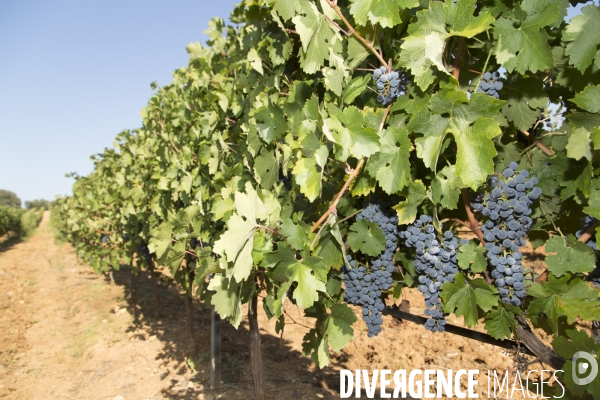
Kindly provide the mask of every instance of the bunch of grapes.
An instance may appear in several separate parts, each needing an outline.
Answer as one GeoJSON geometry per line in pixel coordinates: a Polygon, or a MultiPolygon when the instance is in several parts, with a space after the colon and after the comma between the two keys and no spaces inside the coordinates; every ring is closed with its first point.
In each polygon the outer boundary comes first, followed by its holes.
{"type": "Polygon", "coordinates": [[[527,170],[516,171],[519,165],[512,161],[499,178],[494,176],[487,180],[492,192],[484,195],[478,193],[471,205],[474,210],[484,215],[485,222],[482,228],[486,245],[488,262],[494,269],[491,274],[500,293],[502,300],[515,306],[520,306],[525,295],[522,259],[520,248],[526,244],[526,237],[533,223],[530,217],[532,212],[531,207],[534,200],[538,199],[542,192],[540,188],[534,186],[539,182],[536,177],[528,178],[529,174],[527,170]]]}
{"type": "Polygon", "coordinates": [[[503,87],[503,82],[498,80],[500,77],[500,73],[496,72],[491,73],[489,72],[484,73],[479,85],[477,92],[483,92],[497,99],[500,97],[498,93],[503,87]]]}
{"type": "Polygon", "coordinates": [[[143,256],[146,261],[147,264],[150,264],[152,261],[152,257],[147,246],[145,245],[139,245],[137,249],[139,255],[143,256]]]}
{"type": "Polygon", "coordinates": [[[410,81],[406,73],[397,71],[387,72],[387,68],[383,66],[373,71],[373,78],[376,82],[378,92],[377,101],[383,104],[384,106],[390,103],[396,98],[406,93],[408,85],[410,81]]]}
{"type": "Polygon", "coordinates": [[[392,273],[394,269],[393,258],[398,232],[398,219],[394,211],[382,202],[365,204],[365,208],[357,214],[356,219],[360,220],[364,219],[370,222],[375,222],[384,232],[386,239],[386,248],[378,257],[370,259],[370,265],[366,262],[360,265],[349,254],[344,267],[345,299],[348,303],[362,306],[363,320],[367,323],[369,337],[376,336],[381,330],[381,325],[383,321],[381,311],[386,307],[381,297],[382,293],[390,288],[393,282],[392,273]]]}
{"type": "Polygon", "coordinates": [[[104,244],[108,243],[109,238],[108,235],[104,234],[101,238],[101,242],[104,244]]]}
{"type": "Polygon", "coordinates": [[[283,184],[286,190],[288,190],[288,191],[292,189],[292,175],[290,171],[288,171],[287,175],[283,173],[283,168],[280,167],[279,172],[279,183],[283,184]]]}
{"type": "Polygon", "coordinates": [[[416,271],[418,275],[419,291],[423,293],[426,306],[425,315],[429,316],[424,327],[433,332],[444,332],[446,323],[445,316],[440,304],[440,287],[446,282],[454,282],[454,275],[459,272],[456,252],[458,245],[457,239],[451,231],[444,232],[442,240],[438,238],[430,216],[422,215],[404,231],[400,232],[400,238],[405,239],[405,246],[416,248],[416,255],[414,263],[416,271]]]}

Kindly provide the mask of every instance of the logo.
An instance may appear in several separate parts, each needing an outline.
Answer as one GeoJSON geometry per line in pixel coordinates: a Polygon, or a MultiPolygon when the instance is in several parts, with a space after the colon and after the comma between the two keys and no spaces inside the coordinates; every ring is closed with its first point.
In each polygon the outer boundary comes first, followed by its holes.
{"type": "Polygon", "coordinates": [[[593,356],[589,353],[582,351],[578,351],[580,352],[575,353],[572,359],[573,366],[572,373],[572,377],[575,384],[580,385],[586,385],[592,382],[596,377],[598,373],[598,366],[597,362],[593,356]]]}

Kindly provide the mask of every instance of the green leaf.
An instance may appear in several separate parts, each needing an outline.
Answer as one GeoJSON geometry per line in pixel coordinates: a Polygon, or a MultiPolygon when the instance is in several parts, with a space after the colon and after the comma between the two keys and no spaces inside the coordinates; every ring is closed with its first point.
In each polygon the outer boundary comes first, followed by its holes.
{"type": "Polygon", "coordinates": [[[412,223],[416,218],[417,212],[417,208],[427,197],[425,185],[419,180],[417,180],[409,183],[408,187],[403,190],[401,194],[407,199],[400,202],[392,208],[396,210],[399,221],[398,222],[399,225],[408,224],[412,223]]]}
{"type": "Polygon", "coordinates": [[[228,319],[231,324],[237,329],[242,319],[242,305],[240,297],[240,285],[232,277],[228,278],[221,275],[216,275],[209,281],[208,290],[215,291],[215,292],[212,296],[211,303],[220,316],[228,319]]]}
{"type": "Polygon", "coordinates": [[[250,65],[253,68],[262,75],[264,72],[263,73],[262,61],[256,50],[257,49],[251,48],[247,55],[247,58],[250,65]]]}
{"type": "Polygon", "coordinates": [[[595,267],[596,257],[594,252],[590,247],[583,243],[578,241],[572,236],[566,238],[558,236],[554,236],[545,243],[545,251],[548,253],[555,253],[546,256],[546,262],[548,266],[548,271],[558,277],[568,273],[578,273],[591,272],[595,267]]]}
{"type": "Polygon", "coordinates": [[[567,26],[563,37],[565,41],[570,42],[566,48],[565,54],[570,57],[569,62],[582,73],[591,65],[594,59],[597,65],[600,61],[600,57],[596,47],[600,44],[600,31],[597,26],[600,26],[600,9],[594,5],[587,5],[581,9],[581,14],[572,18],[567,26]]]}
{"type": "Polygon", "coordinates": [[[470,242],[469,244],[465,245],[461,245],[459,248],[459,252],[457,256],[459,267],[464,270],[469,270],[473,273],[481,273],[487,269],[487,259],[485,255],[485,248],[470,242]]]}
{"type": "Polygon", "coordinates": [[[231,216],[227,222],[227,229],[215,243],[214,248],[215,253],[219,254],[226,257],[227,261],[234,263],[233,272],[233,276],[237,282],[241,282],[247,279],[250,274],[253,265],[252,254],[254,239],[254,232],[257,226],[257,219],[266,220],[268,215],[264,204],[259,197],[257,193],[248,181],[246,185],[246,193],[239,192],[235,193],[235,206],[236,212],[231,216]]]}
{"type": "Polygon", "coordinates": [[[494,338],[499,340],[510,339],[516,330],[517,322],[513,314],[506,311],[504,308],[500,307],[488,312],[485,316],[485,330],[494,338]]]}
{"type": "Polygon", "coordinates": [[[417,154],[422,158],[427,166],[435,171],[437,162],[445,134],[450,132],[454,137],[457,145],[456,166],[456,174],[464,185],[476,189],[494,172],[493,158],[497,155],[492,139],[501,133],[499,125],[494,119],[504,103],[482,93],[474,93],[469,100],[466,92],[453,89],[444,89],[432,96],[429,106],[433,116],[423,112],[409,124],[409,128],[425,135],[415,140],[417,147],[417,154]]]}
{"type": "Polygon", "coordinates": [[[369,75],[365,75],[361,77],[356,77],[351,80],[349,84],[346,85],[343,92],[343,96],[344,104],[350,104],[362,93],[363,93],[366,88],[368,83],[371,79],[369,75]]]}
{"type": "Polygon", "coordinates": [[[395,193],[407,186],[411,180],[409,156],[412,145],[408,137],[408,131],[405,129],[398,129],[391,127],[380,132],[380,145],[381,150],[370,158],[367,165],[367,170],[372,177],[376,178],[379,184],[386,193],[391,194],[395,193]]]}
{"type": "Polygon", "coordinates": [[[295,16],[296,2],[285,0],[272,0],[274,10],[286,21],[290,19],[295,16]]]}
{"type": "Polygon", "coordinates": [[[369,222],[363,219],[364,220],[357,221],[350,227],[351,233],[348,234],[348,243],[351,249],[356,252],[360,251],[360,252],[374,257],[380,255],[385,248],[386,239],[383,232],[376,222],[369,222]]]}
{"type": "Polygon", "coordinates": [[[590,132],[584,128],[577,128],[569,135],[568,142],[566,148],[568,157],[578,160],[582,158],[586,158],[591,161],[592,157],[591,143],[590,132]]]}
{"type": "Polygon", "coordinates": [[[476,8],[476,0],[462,0],[456,3],[430,2],[429,9],[417,11],[417,21],[409,25],[408,31],[409,35],[401,46],[400,59],[400,65],[410,69],[415,78],[415,82],[423,91],[435,80],[431,66],[435,66],[441,72],[448,74],[442,60],[442,56],[446,39],[451,36],[461,36],[470,38],[490,28],[490,24],[495,20],[487,11],[480,12],[477,17],[473,17],[473,12],[476,8]]]}
{"type": "Polygon", "coordinates": [[[297,161],[292,171],[296,182],[300,187],[301,192],[312,202],[320,195],[323,174],[323,170],[326,164],[327,158],[329,151],[326,146],[322,145],[315,153],[315,157],[311,158],[302,158],[297,161]]]}
{"type": "Polygon", "coordinates": [[[595,86],[587,86],[584,91],[579,93],[571,100],[580,108],[591,113],[600,113],[600,84],[595,86]]]}
{"type": "Polygon", "coordinates": [[[600,219],[600,179],[594,178],[591,182],[591,188],[589,197],[588,202],[588,206],[583,208],[583,212],[597,219],[600,219]]]}
{"type": "Polygon", "coordinates": [[[543,84],[542,80],[535,76],[518,76],[508,80],[504,86],[503,93],[507,97],[507,102],[502,109],[503,114],[507,119],[515,124],[517,128],[523,131],[527,131],[531,128],[539,114],[539,109],[545,108],[549,101],[546,93],[543,89],[543,84]]]}
{"type": "Polygon", "coordinates": [[[344,108],[343,112],[332,116],[326,120],[323,128],[325,134],[329,140],[339,145],[338,159],[344,161],[350,156],[357,158],[368,157],[379,150],[379,137],[375,129],[368,125],[366,118],[367,116],[365,111],[360,110],[354,106],[344,108]]]}
{"type": "Polygon", "coordinates": [[[585,385],[575,384],[572,376],[579,376],[578,367],[573,362],[573,356],[578,352],[582,351],[586,352],[594,357],[594,361],[598,364],[598,354],[600,354],[600,346],[595,343],[594,339],[589,336],[584,330],[567,330],[566,337],[560,336],[555,336],[552,342],[552,346],[557,354],[561,356],[565,359],[565,363],[561,368],[565,371],[561,379],[566,386],[568,393],[577,396],[584,396],[587,391],[594,399],[600,398],[600,379],[594,379],[589,384],[585,385]]]}
{"type": "Polygon", "coordinates": [[[392,27],[401,24],[400,13],[400,9],[417,7],[420,4],[415,0],[354,0],[350,8],[350,12],[353,16],[355,20],[359,25],[366,26],[369,21],[374,25],[379,23],[383,27],[392,27]]]}
{"type": "Polygon", "coordinates": [[[443,168],[437,175],[431,186],[432,192],[433,202],[449,210],[456,210],[460,194],[460,189],[463,185],[460,179],[456,177],[456,172],[454,164],[443,168]]]}
{"type": "Polygon", "coordinates": [[[328,366],[330,361],[329,354],[329,346],[335,351],[339,351],[354,337],[352,325],[358,320],[352,309],[345,304],[338,304],[330,308],[331,313],[326,312],[325,308],[319,307],[320,311],[317,315],[317,320],[315,325],[315,329],[311,329],[303,338],[303,351],[305,355],[310,355],[311,359],[321,368],[328,366]]]}
{"type": "Polygon", "coordinates": [[[286,218],[280,228],[281,233],[286,237],[286,241],[290,244],[291,247],[297,250],[300,250],[304,248],[305,243],[308,239],[308,232],[310,231],[310,227],[305,223],[301,221],[296,225],[290,218],[286,218]]]}
{"type": "Polygon", "coordinates": [[[578,278],[573,278],[568,274],[559,278],[550,273],[548,281],[541,284],[534,281],[527,291],[527,293],[535,298],[531,301],[527,314],[534,324],[537,324],[541,316],[545,315],[553,332],[559,332],[559,317],[565,316],[569,324],[574,323],[578,317],[584,320],[600,320],[600,307],[597,300],[600,295],[598,290],[593,289],[584,281],[578,278]]]}
{"type": "Polygon", "coordinates": [[[270,189],[279,179],[279,163],[271,151],[263,150],[259,156],[255,160],[254,169],[257,180],[263,188],[270,189]]]}
{"type": "Polygon", "coordinates": [[[535,72],[551,68],[554,64],[551,49],[547,42],[549,37],[543,27],[556,23],[560,15],[561,2],[556,0],[523,0],[522,7],[526,14],[524,21],[510,18],[499,18],[494,24],[494,34],[497,38],[497,44],[494,48],[494,53],[498,62],[510,72],[515,70],[522,74],[529,70],[535,72]]]}
{"type": "Polygon", "coordinates": [[[298,0],[296,3],[298,4],[299,14],[292,18],[302,43],[303,54],[301,61],[301,66],[305,72],[311,74],[317,72],[323,65],[325,60],[330,59],[330,49],[336,53],[340,53],[342,49],[342,39],[340,35],[334,31],[331,24],[324,15],[320,13],[314,4],[306,0],[298,0]]]}
{"type": "Polygon", "coordinates": [[[478,308],[484,311],[489,311],[498,304],[498,300],[494,294],[498,291],[481,279],[470,280],[461,273],[455,275],[455,283],[446,282],[442,287],[442,291],[441,296],[445,304],[443,306],[444,311],[450,313],[454,312],[458,317],[464,316],[465,325],[471,327],[477,325],[478,321],[478,308]]]}

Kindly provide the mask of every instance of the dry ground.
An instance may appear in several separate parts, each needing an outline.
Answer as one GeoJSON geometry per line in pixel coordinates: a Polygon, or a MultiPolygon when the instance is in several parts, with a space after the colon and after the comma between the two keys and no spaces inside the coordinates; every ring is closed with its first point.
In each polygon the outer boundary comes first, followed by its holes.
{"type": "MultiPolygon", "coordinates": [[[[129,270],[115,272],[116,285],[93,273],[90,267],[78,263],[71,245],[55,245],[47,212],[37,232],[28,241],[14,244],[0,253],[0,398],[5,399],[242,399],[251,398],[252,378],[249,368],[248,328],[245,320],[238,331],[223,323],[223,388],[210,391],[208,355],[210,339],[210,310],[196,302],[194,308],[194,324],[200,353],[196,358],[196,371],[189,367],[190,344],[185,329],[185,309],[182,293],[166,279],[160,279],[160,294],[164,304],[163,312],[156,312],[154,294],[147,275],[141,274],[134,280],[129,270]]],[[[301,310],[290,304],[287,311],[297,323],[288,324],[282,339],[275,332],[274,321],[268,321],[260,306],[259,322],[262,336],[262,351],[269,399],[339,399],[339,369],[480,369],[480,395],[487,397],[484,370],[511,370],[514,361],[499,348],[449,334],[433,334],[410,322],[400,323],[389,317],[384,317],[383,333],[369,340],[362,320],[355,324],[355,338],[342,352],[332,355],[332,366],[319,370],[301,352],[302,338],[312,324],[311,320],[303,318],[301,310]]],[[[406,298],[412,303],[412,313],[422,313],[424,305],[419,292],[406,291],[406,298]]],[[[461,324],[461,320],[449,316],[449,322],[461,324]]]]}

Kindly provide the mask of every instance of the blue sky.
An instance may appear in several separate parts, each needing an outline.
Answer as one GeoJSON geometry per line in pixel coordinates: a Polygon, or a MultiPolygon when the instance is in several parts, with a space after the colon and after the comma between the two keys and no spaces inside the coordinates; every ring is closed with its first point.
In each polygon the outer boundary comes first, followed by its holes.
{"type": "Polygon", "coordinates": [[[90,156],[112,146],[114,138],[121,130],[139,127],[141,123],[140,112],[152,94],[149,83],[156,81],[162,86],[172,81],[172,71],[187,64],[188,56],[185,47],[189,43],[208,39],[202,33],[208,26],[208,21],[216,15],[227,19],[238,0],[165,0],[161,1],[119,0],[88,1],[74,0],[0,1],[0,189],[12,190],[24,201],[39,198],[54,199],[55,195],[71,193],[72,180],[63,177],[70,171],[86,176],[92,169],[90,156]]]}
{"type": "Polygon", "coordinates": [[[51,199],[58,195],[71,193],[72,180],[63,176],[70,171],[86,176],[92,169],[90,156],[110,147],[116,134],[122,130],[141,126],[140,112],[152,94],[149,83],[157,81],[161,86],[171,82],[171,71],[187,64],[186,44],[197,41],[204,42],[207,37],[201,33],[207,28],[209,19],[215,16],[227,18],[238,0],[126,0],[80,1],[59,0],[47,1],[20,0],[0,2],[0,189],[12,190],[24,201],[40,198],[51,199]]]}

